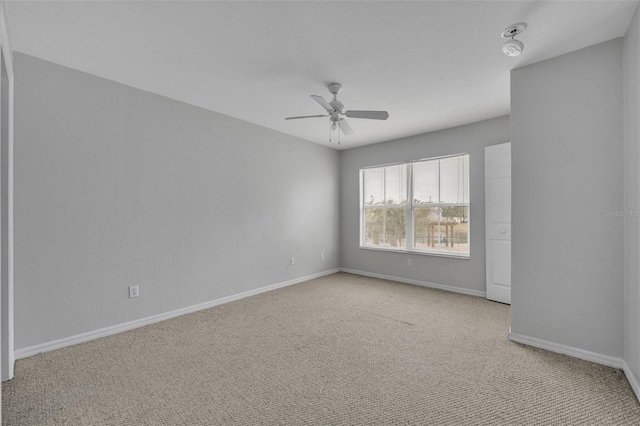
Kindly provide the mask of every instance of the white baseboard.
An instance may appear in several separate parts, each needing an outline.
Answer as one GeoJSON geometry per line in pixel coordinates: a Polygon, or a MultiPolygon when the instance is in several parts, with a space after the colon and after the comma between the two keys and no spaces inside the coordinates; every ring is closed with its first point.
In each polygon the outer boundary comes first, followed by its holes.
{"type": "Polygon", "coordinates": [[[624,359],[604,355],[593,352],[575,348],[531,337],[521,335],[516,333],[512,333],[510,328],[509,333],[509,340],[523,344],[585,360],[611,367],[622,369],[638,401],[640,401],[640,384],[637,378],[624,359]]]}
{"type": "Polygon", "coordinates": [[[409,284],[425,287],[433,288],[458,293],[480,297],[486,297],[486,293],[482,291],[467,289],[459,287],[445,285],[410,279],[386,275],[344,268],[340,268],[341,272],[349,273],[364,276],[409,284]]]}
{"type": "Polygon", "coordinates": [[[629,367],[627,363],[623,359],[622,363],[623,363],[622,367],[627,379],[631,386],[635,394],[637,399],[640,401],[640,384],[637,379],[635,375],[629,367]]]}
{"type": "Polygon", "coordinates": [[[559,344],[540,339],[522,335],[509,331],[508,337],[511,341],[562,354],[603,365],[616,368],[623,368],[624,362],[622,359],[564,345],[559,344]]]}
{"type": "Polygon", "coordinates": [[[299,283],[335,273],[340,272],[339,268],[297,278],[229,296],[156,315],[80,334],[61,339],[40,344],[20,349],[15,351],[15,358],[20,359],[46,352],[104,337],[176,317],[245,298],[262,293],[299,283]]]}

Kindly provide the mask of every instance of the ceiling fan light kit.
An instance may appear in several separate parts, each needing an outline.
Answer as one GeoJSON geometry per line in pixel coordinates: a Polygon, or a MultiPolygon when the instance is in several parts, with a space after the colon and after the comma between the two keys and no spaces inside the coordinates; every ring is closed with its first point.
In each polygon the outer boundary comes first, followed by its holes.
{"type": "Polygon", "coordinates": [[[504,30],[500,35],[504,38],[512,38],[503,44],[502,49],[504,54],[511,57],[516,57],[520,55],[524,49],[524,44],[520,41],[515,39],[515,36],[523,32],[527,27],[526,23],[521,22],[516,24],[511,25],[504,30]]]}
{"type": "MultiPolygon", "coordinates": [[[[322,115],[297,116],[284,118],[286,120],[301,119],[306,118],[329,117],[330,129],[335,131],[338,127],[344,135],[352,135],[354,131],[346,120],[341,115],[352,118],[386,120],[389,116],[387,111],[345,110],[343,103],[338,100],[337,96],[342,89],[342,85],[338,83],[332,83],[328,85],[329,92],[333,95],[333,99],[328,103],[323,97],[316,95],[310,95],[317,102],[326,110],[327,114],[322,115]]],[[[331,142],[331,133],[330,140],[331,142]]]]}

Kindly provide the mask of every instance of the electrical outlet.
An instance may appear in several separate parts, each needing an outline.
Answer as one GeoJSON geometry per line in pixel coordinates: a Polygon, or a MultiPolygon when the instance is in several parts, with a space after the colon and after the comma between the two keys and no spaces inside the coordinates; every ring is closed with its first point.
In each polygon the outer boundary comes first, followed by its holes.
{"type": "Polygon", "coordinates": [[[295,264],[295,257],[291,257],[290,260],[290,266],[296,265],[295,264]]]}
{"type": "Polygon", "coordinates": [[[133,286],[130,286],[129,289],[129,298],[135,298],[139,296],[139,286],[137,285],[133,286]]]}
{"type": "Polygon", "coordinates": [[[324,254],[322,251],[320,254],[320,260],[324,260],[324,254]]]}
{"type": "Polygon", "coordinates": [[[412,259],[408,259],[407,262],[408,266],[411,267],[412,265],[412,259]]]}

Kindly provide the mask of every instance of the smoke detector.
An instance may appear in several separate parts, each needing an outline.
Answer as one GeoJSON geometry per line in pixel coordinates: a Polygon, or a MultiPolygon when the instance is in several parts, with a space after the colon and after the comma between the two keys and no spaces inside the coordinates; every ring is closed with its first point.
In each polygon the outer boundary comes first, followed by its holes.
{"type": "Polygon", "coordinates": [[[505,55],[513,57],[519,56],[522,52],[524,48],[524,44],[520,41],[515,39],[515,36],[519,34],[524,31],[527,27],[527,23],[519,23],[508,26],[502,33],[501,36],[504,38],[512,38],[503,44],[502,49],[505,55]]]}
{"type": "Polygon", "coordinates": [[[523,42],[513,39],[505,42],[502,48],[504,54],[508,56],[515,57],[519,56],[522,52],[524,48],[523,42]]]}

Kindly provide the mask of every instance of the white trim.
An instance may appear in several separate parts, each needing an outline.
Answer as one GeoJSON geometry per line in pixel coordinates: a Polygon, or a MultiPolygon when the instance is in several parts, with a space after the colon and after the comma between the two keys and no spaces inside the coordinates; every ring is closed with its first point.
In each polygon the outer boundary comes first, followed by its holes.
{"type": "Polygon", "coordinates": [[[556,343],[540,339],[522,335],[509,331],[508,338],[514,342],[562,354],[603,365],[616,368],[623,368],[624,361],[620,358],[613,357],[556,343]]]}
{"type": "Polygon", "coordinates": [[[13,173],[14,129],[13,121],[14,111],[14,80],[13,57],[7,10],[5,1],[0,1],[0,43],[8,80],[8,109],[7,113],[8,121],[8,152],[7,167],[8,203],[7,268],[7,312],[0,312],[2,320],[6,321],[7,335],[0,340],[6,340],[6,347],[1,347],[0,351],[3,355],[0,361],[1,379],[5,381],[13,378],[14,374],[15,355],[14,350],[14,300],[13,295],[14,291],[13,268],[14,249],[13,242],[13,173]]]}
{"type": "Polygon", "coordinates": [[[5,56],[6,66],[9,80],[13,81],[14,77],[13,62],[13,51],[11,47],[10,31],[9,30],[7,9],[6,8],[6,1],[0,1],[0,11],[1,15],[0,22],[0,42],[2,43],[2,47],[6,49],[9,54],[5,56]]]}
{"type": "MultiPolygon", "coordinates": [[[[414,207],[413,205],[409,208],[405,208],[405,248],[409,250],[415,250],[414,219],[414,207]]],[[[405,168],[406,172],[407,201],[413,200],[413,166],[405,168]]],[[[367,207],[365,204],[364,208],[366,214],[367,207]]],[[[366,235],[363,241],[366,242],[366,235]]],[[[385,187],[386,185],[386,175],[385,177],[385,187]]],[[[362,246],[366,244],[361,244],[362,246]]]]}
{"type": "Polygon", "coordinates": [[[15,355],[16,359],[22,359],[30,356],[97,339],[151,324],[198,311],[277,289],[335,273],[339,272],[339,268],[325,271],[270,285],[229,296],[171,311],[124,323],[60,339],[16,350],[15,355]]]}
{"type": "Polygon", "coordinates": [[[632,371],[628,365],[625,360],[622,360],[622,367],[627,379],[633,390],[637,398],[640,402],[640,384],[637,379],[635,375],[632,371]]]}
{"type": "Polygon", "coordinates": [[[443,257],[448,258],[468,260],[470,259],[470,254],[456,254],[455,252],[437,251],[430,251],[415,249],[401,249],[393,248],[389,246],[374,246],[360,245],[358,248],[366,250],[373,250],[377,251],[386,252],[422,255],[427,256],[443,257]]]}
{"type": "Polygon", "coordinates": [[[479,297],[485,297],[486,295],[484,291],[475,290],[452,286],[445,285],[410,279],[392,276],[344,268],[340,268],[341,272],[349,273],[364,276],[398,282],[425,287],[437,289],[479,297]]]}

